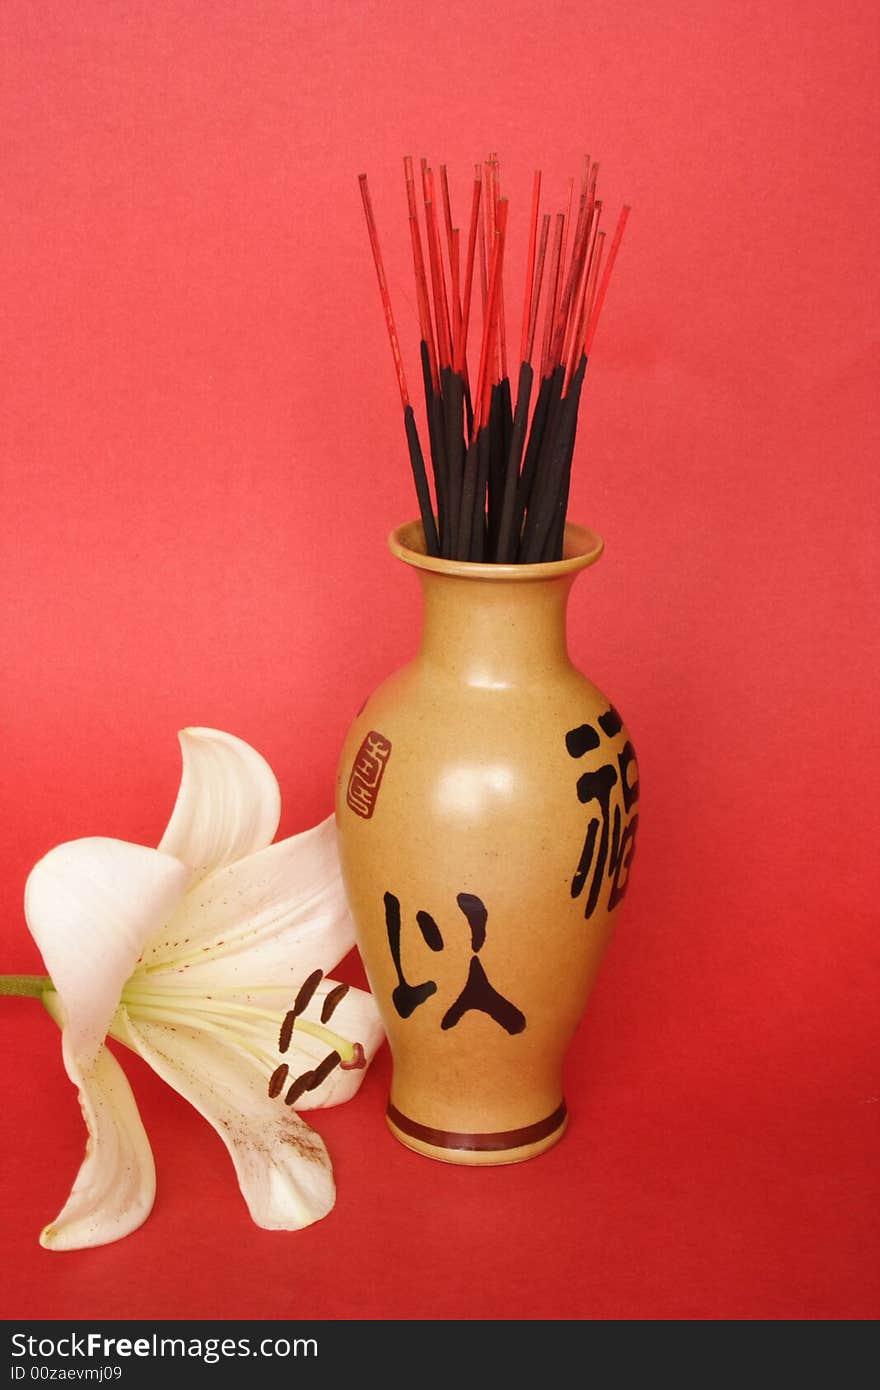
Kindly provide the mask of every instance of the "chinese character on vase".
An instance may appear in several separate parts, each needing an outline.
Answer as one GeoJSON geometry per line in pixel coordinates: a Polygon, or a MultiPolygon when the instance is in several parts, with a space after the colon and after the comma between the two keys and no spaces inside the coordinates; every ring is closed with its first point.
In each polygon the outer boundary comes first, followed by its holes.
{"type": "Polygon", "coordinates": [[[605,883],[609,883],[608,910],[613,910],[625,895],[634,852],[638,820],[637,804],[639,797],[638,770],[634,748],[625,738],[622,721],[613,706],[596,720],[598,725],[584,724],[570,730],[565,737],[566,748],[571,758],[580,759],[597,750],[607,759],[601,765],[583,773],[577,781],[577,794],[581,803],[595,810],[588,824],[582,854],[571,883],[571,898],[579,898],[591,878],[584,909],[587,920],[595,913],[605,883]]]}
{"type": "Polygon", "coordinates": [[[363,819],[370,819],[373,814],[382,778],[391,753],[391,742],[377,731],[370,731],[365,737],[355,758],[349,780],[346,799],[348,807],[363,819]]]}
{"type": "MultiPolygon", "coordinates": [[[[526,1028],[526,1019],[520,1009],[505,997],[491,984],[479,959],[479,953],[485,943],[488,914],[485,904],[477,895],[461,892],[455,899],[470,928],[472,954],[467,979],[457,998],[445,1011],[439,1026],[445,1031],[455,1027],[467,1012],[474,1010],[485,1013],[509,1034],[518,1034],[526,1028]]],[[[392,994],[392,1004],[401,1018],[409,1018],[416,1009],[437,992],[435,980],[426,980],[414,985],[404,977],[401,958],[401,914],[399,898],[387,891],[384,896],[385,916],[389,947],[398,980],[392,994]]],[[[431,951],[439,952],[444,948],[443,938],[435,919],[424,910],[419,910],[415,916],[424,941],[431,951]]]]}

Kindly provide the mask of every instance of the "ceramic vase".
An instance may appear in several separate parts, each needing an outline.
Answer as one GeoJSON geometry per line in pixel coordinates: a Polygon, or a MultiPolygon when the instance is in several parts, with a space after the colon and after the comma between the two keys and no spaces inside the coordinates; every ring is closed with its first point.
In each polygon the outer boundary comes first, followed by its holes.
{"type": "Polygon", "coordinates": [[[366,971],[385,1024],[394,1062],[387,1120],[395,1136],[412,1150],[448,1162],[483,1165],[516,1162],[539,1154],[561,1138],[568,1120],[561,1079],[565,1052],[584,1009],[628,882],[637,832],[639,787],[635,752],[627,730],[611,702],[570,663],[566,639],[566,606],[575,577],[599,558],[603,542],[586,529],[568,524],[562,561],[527,565],[476,564],[428,557],[420,523],[409,523],[390,536],[392,554],[416,571],[423,590],[424,625],[416,658],[388,678],[365,703],[346,736],[337,783],[337,819],[342,867],[366,971]]]}

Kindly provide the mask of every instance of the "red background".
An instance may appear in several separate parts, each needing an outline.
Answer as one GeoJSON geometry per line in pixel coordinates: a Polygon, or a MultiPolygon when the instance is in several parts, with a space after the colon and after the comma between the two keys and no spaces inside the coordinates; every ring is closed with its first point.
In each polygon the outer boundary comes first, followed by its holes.
{"type": "Polygon", "coordinates": [[[29,1001],[2,1000],[5,1314],[9,1316],[699,1319],[867,1318],[878,1314],[877,1155],[876,670],[876,426],[868,401],[876,335],[876,5],[859,0],[561,6],[529,0],[452,0],[421,13],[399,3],[4,2],[3,351],[2,963],[4,971],[40,969],[20,911],[27,869],[54,842],[96,832],[156,844],[178,787],[177,729],[193,722],[236,731],[267,755],[283,786],[285,834],[329,812],[338,746],[365,694],[414,650],[418,587],[384,550],[387,531],[416,510],[355,176],[367,168],[412,371],[416,332],[400,157],[408,151],[451,166],[454,202],[465,208],[472,162],[497,149],[513,218],[508,284],[519,287],[532,168],[557,204],[587,148],[601,163],[606,207],[634,206],[588,376],[570,514],[605,536],[606,556],[574,589],[572,654],[624,712],[640,753],[643,793],[639,854],[622,921],[568,1064],[569,1136],[539,1161],[506,1170],[462,1171],[417,1159],[391,1140],[382,1118],[390,1065],[384,1050],[355,1102],[315,1118],[333,1153],[340,1194],[332,1217],[300,1235],[269,1234],[251,1226],[223,1148],[206,1124],[135,1059],[125,1059],[156,1155],[160,1189],[152,1219],[124,1243],[67,1257],[40,1250],[36,1233],[61,1205],[82,1155],[83,1131],[51,1021],[29,1001]]]}

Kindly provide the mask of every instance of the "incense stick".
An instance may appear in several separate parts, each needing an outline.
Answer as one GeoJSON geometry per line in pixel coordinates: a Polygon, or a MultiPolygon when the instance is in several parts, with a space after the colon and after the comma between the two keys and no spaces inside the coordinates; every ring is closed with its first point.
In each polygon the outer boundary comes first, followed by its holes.
{"type": "Polygon", "coordinates": [[[424,531],[426,547],[429,554],[439,555],[440,550],[423,457],[408,392],[402,358],[375,223],[366,175],[360,175],[360,186],[367,225],[396,373],[403,407],[405,431],[424,531]]]}
{"type": "Polygon", "coordinates": [[[484,165],[474,165],[466,247],[454,222],[447,164],[439,165],[439,199],[434,174],[424,157],[420,162],[422,199],[417,199],[412,157],[403,159],[420,340],[419,351],[433,483],[433,499],[406,377],[366,176],[359,176],[363,206],[403,413],[405,435],[428,553],[449,559],[506,564],[532,564],[561,559],[580,404],[587,365],[629,212],[625,204],[605,255],[606,233],[599,229],[602,203],[597,196],[598,164],[585,157],[576,204],[573,179],[568,181],[566,209],[540,213],[541,171],[533,173],[515,403],[508,371],[504,268],[509,226],[508,199],[501,195],[498,156],[490,154],[484,165]],[[479,260],[482,312],[476,375],[472,376],[468,363],[475,269],[479,260]],[[536,399],[533,352],[543,298],[543,325],[539,355],[540,379],[536,399]]]}

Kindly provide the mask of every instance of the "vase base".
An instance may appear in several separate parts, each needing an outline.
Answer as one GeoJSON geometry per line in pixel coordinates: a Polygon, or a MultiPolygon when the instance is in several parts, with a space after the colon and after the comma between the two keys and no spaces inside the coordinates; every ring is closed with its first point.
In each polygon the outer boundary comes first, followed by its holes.
{"type": "Polygon", "coordinates": [[[534,1124],[513,1130],[477,1133],[455,1132],[435,1129],[412,1120],[389,1102],[385,1118],[391,1131],[401,1144],[422,1155],[443,1162],[461,1165],[494,1166],[521,1162],[540,1154],[558,1142],[567,1127],[568,1115],[564,1100],[552,1114],[534,1124]]]}

